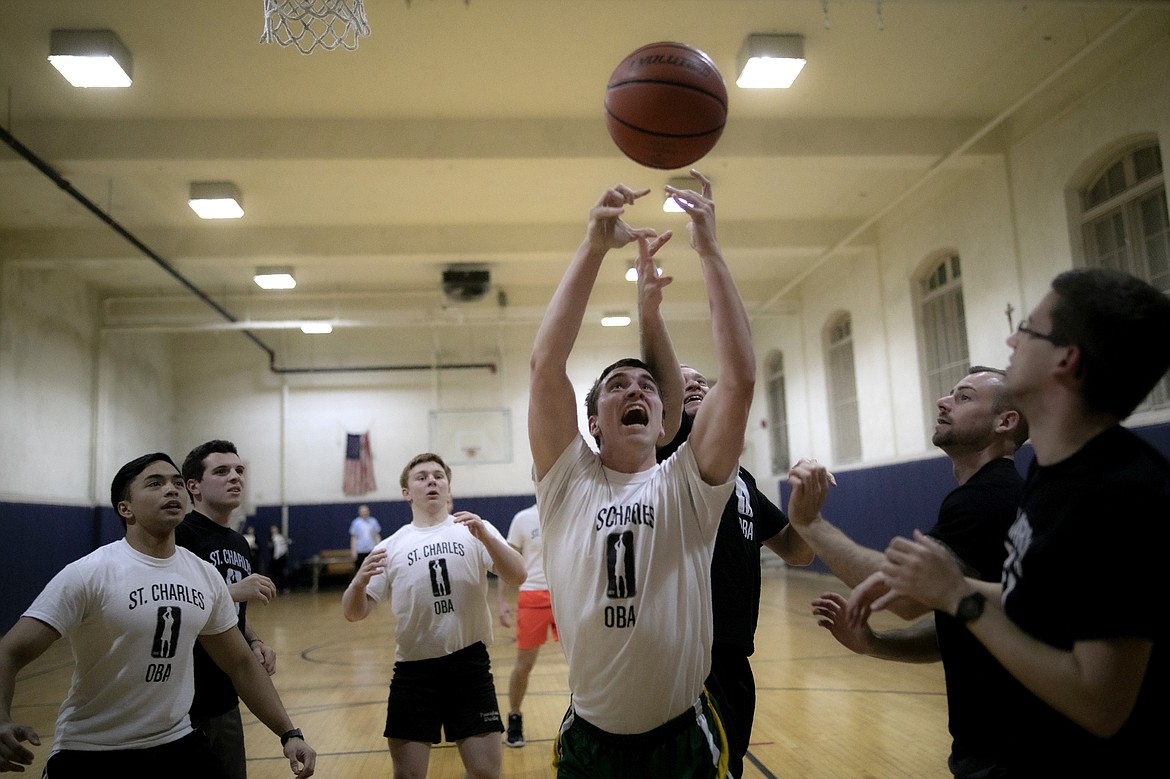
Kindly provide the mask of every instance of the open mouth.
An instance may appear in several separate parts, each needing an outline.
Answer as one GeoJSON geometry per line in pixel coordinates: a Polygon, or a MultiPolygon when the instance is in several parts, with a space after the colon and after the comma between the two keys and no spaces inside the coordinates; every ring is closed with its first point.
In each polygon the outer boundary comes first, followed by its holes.
{"type": "Polygon", "coordinates": [[[640,406],[632,406],[623,413],[621,420],[622,425],[648,425],[649,421],[648,413],[646,409],[640,406]]]}
{"type": "Polygon", "coordinates": [[[702,394],[697,393],[684,396],[684,406],[693,402],[701,402],[705,396],[702,394]]]}

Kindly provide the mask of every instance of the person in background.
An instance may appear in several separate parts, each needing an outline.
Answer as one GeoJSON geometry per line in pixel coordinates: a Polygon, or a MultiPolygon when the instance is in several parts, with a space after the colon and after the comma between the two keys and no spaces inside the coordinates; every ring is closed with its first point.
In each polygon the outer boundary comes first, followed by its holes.
{"type": "Polygon", "coordinates": [[[369,506],[362,504],[358,509],[358,516],[352,520],[349,529],[351,554],[354,560],[355,572],[359,569],[365,558],[381,540],[381,527],[377,519],[371,516],[369,506]]]}
{"type": "MultiPolygon", "coordinates": [[[[277,596],[276,586],[269,578],[251,571],[251,550],[245,538],[230,526],[232,514],[240,505],[245,484],[245,467],[233,442],[213,439],[193,448],[183,462],[182,474],[194,507],[175,531],[176,543],[214,566],[227,584],[238,615],[238,626],[253,653],[269,674],[275,673],[276,654],[247,623],[248,603],[267,604],[277,596]]],[[[228,675],[219,669],[201,646],[195,646],[195,697],[191,711],[192,724],[208,736],[213,750],[232,779],[247,779],[247,761],[238,695],[228,675]]]]}
{"type": "Polygon", "coordinates": [[[396,777],[425,777],[432,745],[445,739],[455,743],[468,777],[494,779],[501,771],[500,717],[487,647],[492,641],[492,615],[487,599],[489,570],[506,583],[519,586],[526,578],[523,559],[491,524],[471,512],[449,513],[451,471],[437,453],[421,453],[410,460],[399,477],[403,496],[411,508],[412,520],[374,548],[343,594],[342,612],[349,622],[365,619],[381,601],[389,601],[395,622],[396,647],[384,735],[387,739],[396,777]]]}
{"type": "Polygon", "coordinates": [[[286,594],[290,591],[287,566],[288,559],[289,543],[277,525],[270,525],[269,551],[270,549],[269,574],[278,591],[286,594]]]}
{"type": "Polygon", "coordinates": [[[527,575],[516,596],[516,609],[512,609],[510,595],[512,588],[501,582],[498,587],[500,623],[505,627],[511,627],[514,619],[516,634],[516,661],[509,680],[509,709],[504,745],[515,748],[522,747],[525,743],[523,727],[522,704],[527,691],[529,677],[535,665],[541,647],[550,637],[555,641],[559,640],[546,578],[544,573],[541,537],[538,511],[535,504],[515,514],[508,531],[507,542],[523,556],[527,575]]]}

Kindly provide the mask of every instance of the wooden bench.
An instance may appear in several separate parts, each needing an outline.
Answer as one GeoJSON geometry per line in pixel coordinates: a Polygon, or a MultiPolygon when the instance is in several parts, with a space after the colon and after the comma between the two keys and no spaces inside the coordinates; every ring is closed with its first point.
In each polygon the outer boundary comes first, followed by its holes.
{"type": "Polygon", "coordinates": [[[309,560],[312,570],[312,591],[317,593],[321,575],[332,576],[341,576],[352,577],[354,570],[354,562],[349,548],[342,549],[330,549],[322,550],[309,560]]]}

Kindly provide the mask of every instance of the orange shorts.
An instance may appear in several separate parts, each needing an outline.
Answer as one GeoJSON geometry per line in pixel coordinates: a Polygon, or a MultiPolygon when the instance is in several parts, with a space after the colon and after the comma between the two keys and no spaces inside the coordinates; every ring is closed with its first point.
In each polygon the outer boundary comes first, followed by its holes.
{"type": "Polygon", "coordinates": [[[546,590],[523,590],[518,593],[517,602],[516,637],[518,649],[534,649],[546,643],[550,629],[553,640],[560,641],[552,611],[550,593],[546,590]]]}

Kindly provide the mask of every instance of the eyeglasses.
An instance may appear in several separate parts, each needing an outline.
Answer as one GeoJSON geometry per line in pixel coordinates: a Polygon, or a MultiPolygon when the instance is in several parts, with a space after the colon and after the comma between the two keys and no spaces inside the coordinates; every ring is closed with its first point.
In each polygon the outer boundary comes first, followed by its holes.
{"type": "Polygon", "coordinates": [[[1020,334],[1025,334],[1038,339],[1044,340],[1054,345],[1063,345],[1061,340],[1051,334],[1045,334],[1030,328],[1024,325],[1022,320],[1016,328],[1016,332],[1020,334]]]}

